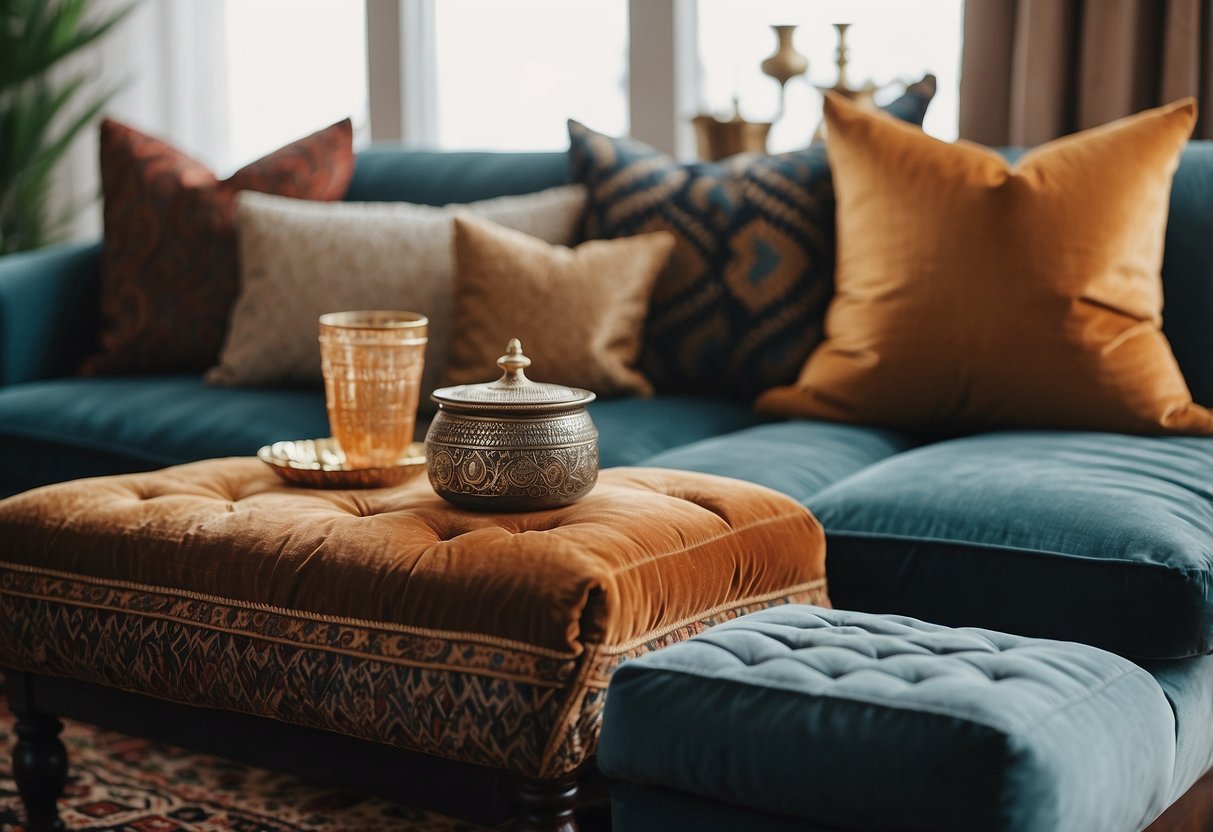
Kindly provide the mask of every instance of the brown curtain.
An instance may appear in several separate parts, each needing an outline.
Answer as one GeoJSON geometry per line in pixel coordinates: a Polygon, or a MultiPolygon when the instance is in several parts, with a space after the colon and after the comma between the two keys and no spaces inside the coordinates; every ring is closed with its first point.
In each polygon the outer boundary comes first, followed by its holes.
{"type": "Polygon", "coordinates": [[[966,0],[960,101],[960,136],[990,146],[1030,146],[1189,95],[1198,98],[1201,114],[1194,137],[1213,138],[1213,55],[1209,44],[1213,28],[1213,0],[966,0]]]}

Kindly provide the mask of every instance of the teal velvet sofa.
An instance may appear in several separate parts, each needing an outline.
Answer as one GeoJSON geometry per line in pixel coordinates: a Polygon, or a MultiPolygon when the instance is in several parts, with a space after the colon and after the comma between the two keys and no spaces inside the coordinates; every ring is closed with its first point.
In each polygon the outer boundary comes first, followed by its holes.
{"type": "MultiPolygon", "coordinates": [[[[1213,439],[1130,437],[1103,433],[1016,431],[928,440],[885,429],[805,421],[763,422],[741,402],[660,395],[650,399],[601,401],[591,409],[601,435],[602,465],[643,465],[703,471],[764,484],[806,503],[827,529],[830,594],[837,609],[905,615],[948,627],[980,627],[1013,635],[1079,642],[1128,658],[1144,671],[1170,708],[1173,750],[1151,775],[1165,782],[1165,803],[1178,799],[1213,766],[1213,439]]],[[[94,340],[98,244],[75,244],[0,259],[0,496],[71,478],[143,470],[214,456],[251,454],[264,442],[327,434],[322,392],[315,388],[236,390],[208,387],[196,376],[83,378],[72,375],[94,340]]],[[[1174,185],[1164,267],[1165,329],[1197,402],[1213,402],[1213,143],[1193,142],[1185,153],[1174,185]]],[[[432,153],[377,147],[361,153],[347,199],[449,203],[533,191],[566,181],[565,154],[432,153]]],[[[771,828],[812,828],[773,818],[771,828]]],[[[754,810],[734,807],[745,823],[754,822],[754,810]]]]}
{"type": "MultiPolygon", "coordinates": [[[[261,445],[280,439],[316,437],[329,434],[322,392],[319,388],[236,390],[207,386],[198,375],[79,378],[73,373],[95,346],[98,243],[61,246],[0,258],[0,458],[0,498],[39,485],[83,477],[146,470],[203,458],[253,454],[261,445]]],[[[360,153],[347,201],[400,201],[436,205],[524,193],[563,184],[567,177],[565,155],[560,153],[441,153],[382,148],[360,153]]],[[[592,414],[602,436],[603,465],[632,465],[671,446],[751,426],[759,421],[743,403],[660,396],[652,400],[617,400],[595,403],[592,414]]]]}

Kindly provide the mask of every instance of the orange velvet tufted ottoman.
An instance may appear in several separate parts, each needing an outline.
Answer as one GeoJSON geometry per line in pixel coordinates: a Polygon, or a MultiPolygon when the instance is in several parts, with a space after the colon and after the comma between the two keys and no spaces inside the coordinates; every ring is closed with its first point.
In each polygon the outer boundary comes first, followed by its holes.
{"type": "Polygon", "coordinates": [[[713,476],[654,469],[606,469],[592,494],[572,506],[528,515],[461,512],[438,498],[423,477],[396,488],[361,491],[305,490],[284,485],[257,459],[204,461],[151,473],[78,481],[31,491],[0,502],[0,668],[81,680],[191,705],[241,712],[335,732],[562,785],[564,792],[594,753],[608,678],[619,663],[750,611],[790,602],[825,604],[824,540],[820,525],[799,503],[764,488],[713,476]]]}

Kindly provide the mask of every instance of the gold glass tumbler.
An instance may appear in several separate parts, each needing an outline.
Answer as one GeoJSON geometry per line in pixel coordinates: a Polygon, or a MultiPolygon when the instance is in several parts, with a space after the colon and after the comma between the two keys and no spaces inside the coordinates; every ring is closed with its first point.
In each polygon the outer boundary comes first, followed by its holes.
{"type": "Polygon", "coordinates": [[[418,313],[398,311],[352,311],[321,314],[319,336],[328,415],[332,434],[344,452],[347,465],[354,468],[390,467],[400,459],[413,439],[428,332],[428,318],[418,313]]]}

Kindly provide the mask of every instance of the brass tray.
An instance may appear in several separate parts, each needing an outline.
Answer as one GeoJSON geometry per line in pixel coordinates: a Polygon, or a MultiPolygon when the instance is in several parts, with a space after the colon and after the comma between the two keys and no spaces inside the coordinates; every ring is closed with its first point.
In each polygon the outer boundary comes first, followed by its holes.
{"type": "Polygon", "coordinates": [[[257,456],[274,470],[279,477],[289,484],[315,488],[372,488],[396,485],[425,470],[425,443],[415,442],[410,444],[405,455],[393,466],[369,468],[352,468],[347,465],[344,455],[334,439],[330,438],[283,441],[260,447],[257,456]]]}

